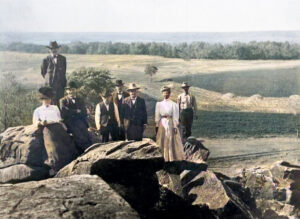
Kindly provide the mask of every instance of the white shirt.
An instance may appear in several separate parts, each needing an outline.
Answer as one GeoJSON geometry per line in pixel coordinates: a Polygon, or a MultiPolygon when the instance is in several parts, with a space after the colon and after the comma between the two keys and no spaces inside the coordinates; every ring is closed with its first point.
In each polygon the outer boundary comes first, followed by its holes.
{"type": "Polygon", "coordinates": [[[57,57],[58,55],[54,56],[52,56],[54,63],[57,64],[57,57]]]}
{"type": "MultiPolygon", "coordinates": [[[[101,129],[100,128],[100,115],[101,117],[100,103],[96,105],[95,114],[95,122],[97,130],[101,129]]],[[[109,104],[105,103],[104,104],[106,107],[107,111],[109,111],[109,104]]]]}
{"type": "Polygon", "coordinates": [[[121,100],[123,96],[122,92],[121,94],[118,94],[118,99],[121,100]]]}
{"type": "Polygon", "coordinates": [[[163,120],[168,120],[168,118],[163,118],[168,116],[172,118],[174,127],[177,127],[179,124],[179,110],[178,105],[174,102],[168,99],[156,103],[155,116],[155,121],[157,126],[158,126],[160,121],[163,123],[164,123],[168,122],[163,120]]]}
{"type": "Polygon", "coordinates": [[[191,108],[194,110],[194,113],[198,112],[197,111],[197,106],[196,99],[193,95],[189,94],[186,94],[185,92],[183,93],[178,96],[177,103],[179,104],[180,110],[191,108]]]}
{"type": "Polygon", "coordinates": [[[46,106],[47,105],[42,105],[34,110],[33,117],[33,124],[38,124],[40,120],[41,121],[45,121],[45,119],[48,123],[55,122],[60,122],[61,118],[61,115],[59,110],[57,106],[56,105],[52,105],[46,106]]]}
{"type": "Polygon", "coordinates": [[[135,104],[136,100],[136,98],[131,98],[132,103],[135,104]]]}

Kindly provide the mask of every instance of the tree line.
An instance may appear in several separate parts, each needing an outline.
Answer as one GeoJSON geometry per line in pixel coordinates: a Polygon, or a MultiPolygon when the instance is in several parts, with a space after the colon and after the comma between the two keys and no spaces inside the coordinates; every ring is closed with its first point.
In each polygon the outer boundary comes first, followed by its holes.
{"type": "MultiPolygon", "coordinates": [[[[300,44],[285,42],[272,42],[268,41],[264,42],[254,42],[256,41],[247,43],[235,42],[228,44],[199,42],[174,44],[153,42],[146,43],[142,42],[125,43],[115,42],[117,43],[107,42],[92,42],[88,43],[78,42],[62,45],[61,52],[67,54],[121,54],[144,55],[149,55],[160,56],[170,58],[181,58],[186,60],[193,59],[234,59],[245,60],[268,59],[284,59],[282,60],[296,59],[300,59],[300,44]]],[[[33,53],[46,53],[47,49],[42,45],[31,44],[18,42],[7,44],[0,44],[0,50],[5,51],[15,51],[33,53]]]]}

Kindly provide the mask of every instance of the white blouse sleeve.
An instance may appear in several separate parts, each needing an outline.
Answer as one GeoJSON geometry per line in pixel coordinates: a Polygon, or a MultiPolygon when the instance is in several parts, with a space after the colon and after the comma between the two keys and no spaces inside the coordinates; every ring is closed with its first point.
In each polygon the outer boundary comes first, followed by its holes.
{"type": "Polygon", "coordinates": [[[34,110],[33,117],[32,121],[34,125],[37,125],[39,122],[39,114],[37,110],[34,110]]]}
{"type": "Polygon", "coordinates": [[[97,130],[101,129],[100,128],[100,112],[101,114],[100,109],[100,104],[98,104],[96,105],[95,114],[95,122],[97,130]]]}
{"type": "Polygon", "coordinates": [[[179,109],[178,104],[174,103],[173,106],[173,119],[174,125],[176,128],[179,124],[179,109]]]}
{"type": "Polygon", "coordinates": [[[158,127],[160,119],[160,107],[159,102],[156,103],[155,112],[155,119],[156,127],[158,127]]]}
{"type": "Polygon", "coordinates": [[[58,106],[55,106],[55,109],[57,117],[57,122],[61,121],[62,119],[61,118],[61,114],[59,109],[58,106]]]}

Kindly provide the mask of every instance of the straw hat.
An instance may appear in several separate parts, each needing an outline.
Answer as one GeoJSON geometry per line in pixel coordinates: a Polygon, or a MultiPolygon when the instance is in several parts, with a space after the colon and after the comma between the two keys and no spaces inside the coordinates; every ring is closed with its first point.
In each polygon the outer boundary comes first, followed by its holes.
{"type": "Polygon", "coordinates": [[[139,87],[134,83],[130,83],[127,90],[128,91],[133,90],[137,90],[141,88],[139,87]]]}

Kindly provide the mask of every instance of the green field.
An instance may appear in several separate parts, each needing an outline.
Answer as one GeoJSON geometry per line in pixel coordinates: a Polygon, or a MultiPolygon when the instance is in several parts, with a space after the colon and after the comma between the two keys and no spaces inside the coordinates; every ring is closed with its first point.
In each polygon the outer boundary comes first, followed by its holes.
{"type": "Polygon", "coordinates": [[[230,138],[245,137],[260,137],[269,136],[288,135],[292,135],[296,136],[297,132],[298,120],[300,119],[299,115],[285,114],[259,113],[231,112],[222,112],[198,111],[199,119],[194,121],[193,130],[193,135],[196,136],[215,138],[216,137],[230,138]]]}
{"type": "MultiPolygon", "coordinates": [[[[96,67],[108,69],[114,78],[124,79],[125,83],[136,82],[142,87],[141,91],[146,99],[149,116],[149,127],[145,135],[150,137],[154,135],[154,123],[153,118],[155,102],[161,99],[160,89],[161,85],[170,85],[172,89],[172,99],[176,100],[177,95],[182,91],[180,85],[182,81],[187,81],[195,86],[190,89],[196,97],[199,107],[199,120],[195,121],[193,129],[193,134],[198,137],[224,137],[228,138],[235,137],[257,137],[275,135],[294,135],[296,131],[296,114],[300,112],[300,99],[292,99],[287,97],[299,93],[300,62],[296,60],[289,61],[277,60],[270,60],[266,61],[260,60],[247,61],[237,60],[189,60],[164,58],[155,56],[131,55],[81,55],[67,54],[67,70],[68,74],[81,67],[96,67]],[[144,69],[147,64],[155,64],[159,69],[152,82],[144,73],[144,69]],[[228,98],[224,98],[224,93],[233,93],[238,96],[228,98]],[[259,99],[247,97],[258,93],[264,97],[259,99]],[[158,82],[166,79],[171,79],[174,81],[158,82]]],[[[40,65],[46,54],[33,54],[13,52],[0,52],[0,73],[13,72],[21,82],[34,87],[40,86],[43,82],[40,72],[40,65]]]]}
{"type": "Polygon", "coordinates": [[[251,96],[255,94],[259,94],[265,97],[288,97],[295,94],[300,94],[300,67],[293,67],[295,68],[279,69],[249,70],[240,71],[232,72],[221,72],[210,74],[189,75],[173,78],[174,81],[178,82],[185,81],[189,81],[193,85],[197,87],[222,93],[233,93],[240,96],[251,96]]]}

